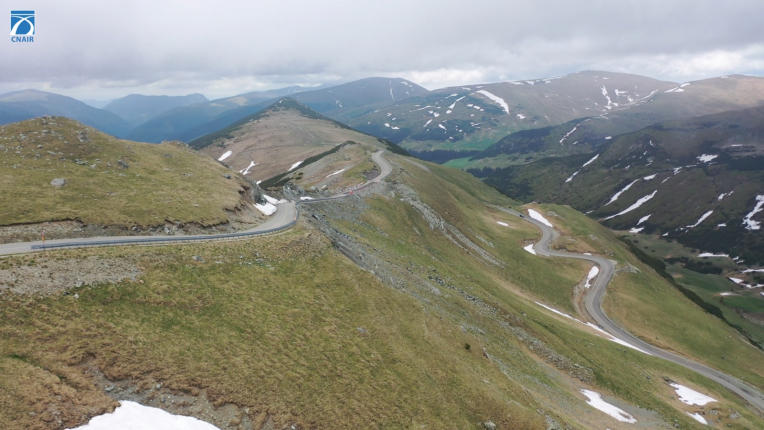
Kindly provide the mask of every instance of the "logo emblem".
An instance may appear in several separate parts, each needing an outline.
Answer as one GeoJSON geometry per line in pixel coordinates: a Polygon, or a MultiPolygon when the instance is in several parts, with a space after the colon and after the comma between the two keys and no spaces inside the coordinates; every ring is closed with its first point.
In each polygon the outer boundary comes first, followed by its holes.
{"type": "Polygon", "coordinates": [[[27,36],[35,34],[35,11],[11,11],[11,27],[10,36],[27,36]]]}
{"type": "Polygon", "coordinates": [[[12,42],[32,42],[36,31],[35,20],[35,12],[27,10],[25,11],[17,10],[15,11],[11,11],[10,18],[10,34],[12,42]]]}

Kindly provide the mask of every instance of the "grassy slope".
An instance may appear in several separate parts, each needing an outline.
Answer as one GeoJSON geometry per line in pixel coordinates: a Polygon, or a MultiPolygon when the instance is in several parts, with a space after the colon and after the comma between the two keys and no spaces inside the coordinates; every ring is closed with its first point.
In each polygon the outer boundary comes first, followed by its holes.
{"type": "Polygon", "coordinates": [[[728,258],[697,258],[697,252],[683,246],[676,242],[670,242],[651,235],[640,235],[629,238],[630,242],[651,257],[659,259],[668,263],[666,269],[678,283],[696,293],[706,302],[720,309],[726,319],[731,323],[742,328],[750,338],[760,345],[764,345],[764,327],[745,317],[743,313],[752,313],[756,320],[760,321],[764,311],[764,298],[755,290],[749,290],[737,286],[721,273],[743,278],[750,283],[759,282],[754,274],[747,275],[739,273],[737,265],[728,258]],[[737,296],[723,296],[719,293],[733,293],[737,296]]]}
{"type": "MultiPolygon", "coordinates": [[[[0,296],[0,385],[18,390],[24,380],[17,369],[33,367],[49,373],[55,382],[81,393],[82,405],[73,409],[72,425],[108,406],[108,399],[89,400],[99,392],[83,374],[84,365],[97,366],[110,378],[150,382],[185,391],[205,390],[216,404],[230,402],[249,407],[254,420],[269,412],[278,423],[295,422],[314,428],[402,427],[471,428],[488,419],[505,428],[545,428],[544,418],[537,411],[580,428],[614,428],[618,424],[585,404],[577,389],[590,386],[660,414],[667,421],[690,427],[694,424],[661,378],[666,376],[698,388],[722,401],[714,406],[723,422],[742,429],[762,423],[726,391],[688,371],[598,338],[567,320],[558,318],[522,297],[528,294],[562,306],[565,297],[586,271],[575,263],[534,257],[519,248],[523,240],[539,236],[533,228],[485,208],[486,203],[509,205],[514,203],[463,172],[427,164],[433,174],[393,156],[407,171],[391,179],[410,184],[433,209],[477,243],[492,242],[485,247],[505,264],[500,269],[456,247],[409,205],[391,196],[371,198],[360,222],[337,221],[338,226],[412,275],[405,279],[416,290],[432,273],[479,301],[444,287],[439,294],[390,289],[371,274],[355,267],[308,224],[275,236],[246,241],[169,247],[74,250],[43,256],[9,258],[7,264],[44,264],[44,258],[67,255],[135,256],[144,271],[141,281],[78,288],[79,298],[0,296]],[[592,372],[587,385],[573,378],[574,368],[566,368],[538,351],[538,343],[592,372]],[[516,330],[523,331],[540,343],[521,340],[516,330]],[[512,223],[510,228],[496,224],[498,218],[512,223]],[[727,419],[734,410],[742,414],[737,420],[727,419]],[[193,255],[203,256],[204,262],[194,262],[193,255]]],[[[29,397],[0,396],[0,426],[35,421],[28,397],[53,399],[55,391],[48,385],[29,388],[29,397]]],[[[63,400],[49,400],[46,408],[55,408],[63,400]]],[[[565,214],[572,224],[581,220],[565,214]]]]}
{"type": "Polygon", "coordinates": [[[746,342],[737,332],[690,301],[651,268],[640,261],[616,238],[615,234],[584,215],[568,207],[555,205],[543,205],[561,216],[575,238],[597,252],[609,255],[619,262],[619,267],[624,268],[627,264],[637,268],[639,272],[619,271],[612,282],[605,300],[605,309],[608,314],[634,333],[650,342],[692,357],[711,366],[748,381],[756,386],[764,385],[764,368],[761,351],[746,342]]]}
{"type": "Polygon", "coordinates": [[[243,181],[223,178],[229,171],[214,161],[179,145],[168,143],[156,145],[119,140],[65,118],[57,117],[51,120],[35,119],[3,126],[0,131],[0,225],[70,219],[78,219],[88,224],[119,225],[158,225],[167,220],[182,223],[196,222],[206,226],[227,221],[225,209],[232,209],[239,204],[243,181]],[[67,184],[60,188],[51,187],[50,181],[55,178],[66,178],[67,184]],[[83,142],[78,138],[78,131],[86,131],[87,141],[83,142]],[[83,165],[75,164],[76,159],[85,161],[83,165]],[[124,161],[128,167],[120,165],[119,160],[124,161]]]}

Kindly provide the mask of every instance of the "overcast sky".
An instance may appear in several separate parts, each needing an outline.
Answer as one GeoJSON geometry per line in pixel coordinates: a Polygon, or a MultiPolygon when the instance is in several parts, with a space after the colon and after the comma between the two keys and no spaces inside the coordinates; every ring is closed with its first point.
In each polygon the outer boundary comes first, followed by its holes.
{"type": "Polygon", "coordinates": [[[313,85],[341,82],[368,76],[402,76],[431,89],[451,85],[556,76],[576,71],[592,69],[635,73],[668,80],[683,81],[734,73],[764,75],[764,0],[523,0],[462,1],[444,0],[343,0],[149,1],[53,1],[15,0],[4,9],[8,23],[10,9],[35,9],[37,33],[32,44],[0,42],[0,92],[33,87],[85,99],[109,99],[132,93],[179,95],[198,91],[211,98],[296,84],[313,85]]]}

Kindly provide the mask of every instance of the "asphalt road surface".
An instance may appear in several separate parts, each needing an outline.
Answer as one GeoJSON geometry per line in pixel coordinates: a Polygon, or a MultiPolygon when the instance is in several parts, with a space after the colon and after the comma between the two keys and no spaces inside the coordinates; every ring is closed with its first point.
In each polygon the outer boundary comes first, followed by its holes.
{"type": "Polygon", "coordinates": [[[658,348],[634,336],[610,319],[603,310],[602,305],[606,289],[615,272],[615,262],[601,256],[582,254],[551,250],[548,246],[560,236],[557,231],[538,221],[511,209],[496,207],[504,212],[521,217],[533,224],[541,230],[543,236],[534,246],[536,253],[542,256],[571,258],[589,261],[599,266],[599,273],[584,296],[584,307],[587,314],[603,329],[615,337],[653,355],[678,364],[696,372],[718,383],[743,398],[760,413],[764,413],[764,396],[761,392],[751,385],[727,374],[669,351],[658,348]]]}
{"type": "Polygon", "coordinates": [[[372,154],[372,160],[380,167],[380,174],[351,191],[326,198],[298,201],[288,201],[277,205],[278,210],[263,223],[251,229],[239,232],[205,235],[139,236],[111,236],[48,240],[44,242],[38,241],[0,244],[0,256],[25,253],[44,250],[66,248],[77,248],[99,246],[165,244],[194,241],[220,241],[268,234],[291,228],[296,222],[298,214],[298,205],[343,198],[350,196],[355,192],[375,183],[383,181],[392,171],[392,165],[383,157],[384,149],[372,154]]]}

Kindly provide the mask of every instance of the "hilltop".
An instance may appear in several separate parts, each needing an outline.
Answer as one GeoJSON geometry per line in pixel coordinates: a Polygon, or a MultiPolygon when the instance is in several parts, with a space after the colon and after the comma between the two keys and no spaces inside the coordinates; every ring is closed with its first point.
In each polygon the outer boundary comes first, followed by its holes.
{"type": "Polygon", "coordinates": [[[190,146],[208,154],[254,181],[260,181],[291,172],[301,175],[299,180],[295,179],[298,184],[308,186],[326,186],[339,187],[345,177],[355,176],[358,183],[364,171],[372,170],[375,166],[368,160],[369,153],[385,146],[379,139],[357,131],[324,116],[290,98],[283,98],[262,111],[239,121],[221,130],[190,142],[190,146]],[[305,170],[306,166],[317,160],[322,157],[322,162],[305,170]]]}
{"type": "MultiPolygon", "coordinates": [[[[111,227],[115,234],[166,228],[227,226],[234,221],[258,223],[258,215],[250,213],[254,186],[210,158],[201,155],[180,143],[146,144],[117,139],[70,119],[59,117],[44,117],[6,125],[0,128],[0,226],[25,225],[49,222],[75,222],[80,224],[64,233],[76,235],[86,234],[81,225],[111,227]]],[[[55,236],[55,225],[50,225],[47,231],[55,236]]]]}

